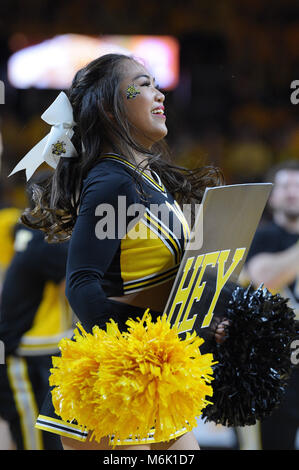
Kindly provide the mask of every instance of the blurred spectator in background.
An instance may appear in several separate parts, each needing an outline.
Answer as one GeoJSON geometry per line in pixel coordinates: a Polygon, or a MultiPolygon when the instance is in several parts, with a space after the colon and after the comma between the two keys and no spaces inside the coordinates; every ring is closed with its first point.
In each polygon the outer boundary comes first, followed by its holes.
{"type": "MultiPolygon", "coordinates": [[[[43,233],[37,230],[32,230],[18,223],[14,231],[14,253],[4,274],[0,308],[0,338],[5,344],[5,364],[0,366],[0,417],[8,423],[13,441],[17,450],[61,450],[60,436],[37,430],[34,426],[41,404],[48,389],[49,370],[52,365],[51,356],[58,353],[57,344],[62,337],[70,337],[72,333],[72,313],[64,294],[64,282],[68,243],[50,244],[45,241],[43,233]]],[[[3,213],[0,209],[0,221],[3,213]]]]}
{"type": "MultiPolygon", "coordinates": [[[[175,35],[180,41],[180,83],[177,89],[167,92],[168,118],[174,121],[171,144],[177,157],[177,164],[191,168],[207,164],[214,164],[223,170],[228,184],[260,181],[262,177],[271,166],[288,158],[299,158],[299,130],[297,116],[299,106],[290,102],[290,83],[298,77],[299,51],[299,0],[279,0],[272,2],[250,0],[221,2],[217,6],[205,0],[181,4],[165,0],[159,7],[159,34],[175,35]]],[[[12,231],[25,202],[22,177],[8,179],[7,175],[21,157],[47,134],[48,126],[40,120],[40,102],[49,103],[54,91],[36,88],[18,89],[10,85],[7,75],[7,60],[12,53],[64,31],[72,33],[79,30],[84,34],[128,34],[132,31],[157,34],[156,9],[155,2],[128,3],[119,1],[101,2],[76,0],[72,2],[52,2],[45,0],[38,9],[35,1],[23,2],[6,2],[1,14],[0,63],[0,77],[6,84],[5,106],[0,105],[4,150],[1,166],[0,195],[0,212],[0,271],[4,275],[14,253],[12,231]]],[[[273,207],[273,223],[259,230],[248,258],[251,276],[258,286],[261,280],[274,289],[289,289],[285,293],[296,305],[298,297],[295,268],[297,247],[292,246],[298,238],[296,221],[285,216],[287,223],[281,223],[281,209],[275,210],[275,200],[279,195],[275,188],[270,202],[273,207]],[[276,262],[288,255],[291,251],[291,261],[286,271],[275,271],[276,262]],[[267,252],[269,270],[262,255],[267,252]]],[[[280,432],[278,448],[282,447],[284,438],[292,440],[282,428],[280,432]]],[[[291,208],[295,203],[294,196],[283,196],[285,204],[291,208]]]]}
{"type": "MultiPolygon", "coordinates": [[[[266,181],[274,184],[269,200],[269,206],[272,212],[272,220],[262,225],[257,231],[252,243],[247,260],[246,274],[256,287],[262,283],[272,292],[278,292],[284,297],[289,299],[289,303],[296,313],[296,318],[299,319],[299,160],[293,160],[284,162],[272,168],[266,177],[266,181]]],[[[267,419],[260,424],[261,434],[261,445],[263,450],[288,450],[295,449],[296,434],[299,428],[299,368],[295,368],[292,375],[285,398],[281,406],[267,419]]]]}
{"type": "MultiPolygon", "coordinates": [[[[13,208],[11,212],[10,208],[6,210],[1,210],[0,223],[0,294],[1,297],[2,279],[6,268],[13,255],[13,233],[12,229],[16,223],[20,215],[20,210],[13,208]]],[[[10,450],[14,448],[14,444],[11,438],[8,424],[2,419],[0,414],[0,450],[10,450]]],[[[2,135],[0,132],[0,169],[2,166],[2,158],[3,146],[2,135]]],[[[2,188],[0,184],[0,209],[2,205],[2,188]]],[[[1,369],[1,362],[0,367],[1,369]]]]}

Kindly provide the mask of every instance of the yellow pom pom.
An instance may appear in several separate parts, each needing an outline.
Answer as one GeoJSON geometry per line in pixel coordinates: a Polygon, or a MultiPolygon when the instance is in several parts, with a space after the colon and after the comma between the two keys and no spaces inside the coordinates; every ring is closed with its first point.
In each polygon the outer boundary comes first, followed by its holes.
{"type": "Polygon", "coordinates": [[[175,432],[184,428],[190,430],[197,425],[195,418],[201,414],[203,408],[210,403],[205,397],[213,395],[211,384],[213,359],[212,354],[200,355],[199,346],[204,342],[194,334],[188,334],[183,341],[178,336],[177,329],[172,327],[165,316],[158,318],[156,322],[152,322],[148,309],[141,320],[127,320],[128,331],[121,333],[113,320],[107,326],[107,331],[94,327],[92,333],[86,333],[79,324],[73,341],[65,338],[60,344],[61,357],[53,358],[53,369],[51,369],[50,384],[54,386],[52,394],[55,411],[65,421],[76,420],[78,424],[93,431],[94,438],[98,441],[104,436],[112,435],[121,441],[130,437],[146,438],[151,430],[155,428],[155,441],[168,441],[175,432]]]}

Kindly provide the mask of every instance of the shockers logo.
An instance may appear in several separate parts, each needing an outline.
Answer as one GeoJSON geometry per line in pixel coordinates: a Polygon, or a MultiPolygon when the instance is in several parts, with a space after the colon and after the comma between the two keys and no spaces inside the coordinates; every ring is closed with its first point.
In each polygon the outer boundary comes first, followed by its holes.
{"type": "Polygon", "coordinates": [[[52,154],[59,156],[60,156],[66,153],[66,146],[65,142],[61,141],[58,141],[54,144],[52,144],[52,154]]]}

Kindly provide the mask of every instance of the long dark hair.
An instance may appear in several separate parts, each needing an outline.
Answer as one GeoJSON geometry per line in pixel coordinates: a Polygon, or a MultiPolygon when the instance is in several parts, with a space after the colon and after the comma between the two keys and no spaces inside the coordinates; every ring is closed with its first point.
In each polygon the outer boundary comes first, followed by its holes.
{"type": "Polygon", "coordinates": [[[83,180],[91,168],[95,166],[107,148],[129,160],[134,162],[134,151],[141,152],[147,160],[147,165],[158,174],[165,185],[181,205],[186,203],[191,204],[200,202],[206,186],[215,186],[223,183],[222,173],[219,169],[209,166],[192,170],[179,167],[173,163],[169,149],[164,140],[153,145],[150,151],[146,148],[141,147],[132,137],[132,125],[128,122],[119,89],[125,61],[136,60],[128,56],[119,54],[107,54],[93,61],[76,73],[73,81],[68,96],[73,108],[75,125],[72,140],[79,156],[75,158],[61,158],[56,169],[45,185],[36,185],[32,187],[32,196],[35,207],[26,209],[21,217],[22,222],[27,226],[45,231],[47,241],[63,241],[70,238],[77,216],[83,180]]]}

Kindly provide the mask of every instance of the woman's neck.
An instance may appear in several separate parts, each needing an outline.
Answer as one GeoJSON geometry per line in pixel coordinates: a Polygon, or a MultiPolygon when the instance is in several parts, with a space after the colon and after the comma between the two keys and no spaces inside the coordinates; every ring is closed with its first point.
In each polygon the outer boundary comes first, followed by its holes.
{"type": "Polygon", "coordinates": [[[102,155],[114,155],[122,157],[127,159],[133,163],[134,165],[138,166],[139,169],[150,175],[151,175],[150,170],[149,168],[146,168],[148,161],[148,156],[139,152],[133,150],[130,156],[120,152],[121,151],[115,151],[110,148],[111,149],[106,148],[102,155]]]}

